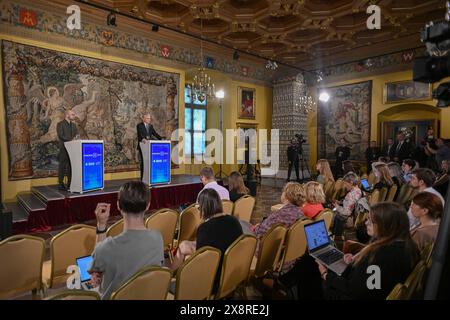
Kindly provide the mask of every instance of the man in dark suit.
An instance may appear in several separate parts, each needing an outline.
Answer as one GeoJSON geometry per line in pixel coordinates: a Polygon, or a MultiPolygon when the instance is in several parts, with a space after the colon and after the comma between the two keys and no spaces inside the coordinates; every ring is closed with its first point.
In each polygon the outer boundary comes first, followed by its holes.
{"type": "Polygon", "coordinates": [[[394,143],[393,139],[389,138],[387,140],[387,144],[383,147],[382,156],[384,156],[391,159],[392,156],[393,158],[393,153],[394,149],[392,148],[394,144],[394,143]]]}
{"type": "Polygon", "coordinates": [[[342,167],[343,161],[350,159],[349,158],[351,153],[351,149],[347,146],[347,142],[344,138],[340,138],[340,145],[336,148],[335,153],[336,158],[335,167],[335,176],[340,177],[343,175],[343,165],[342,167]]]}
{"type": "Polygon", "coordinates": [[[287,149],[288,165],[288,174],[287,181],[290,181],[291,171],[292,173],[292,168],[294,167],[297,180],[298,181],[300,181],[299,176],[299,147],[296,139],[292,139],[290,145],[287,149]]]}
{"type": "Polygon", "coordinates": [[[71,110],[67,110],[65,113],[65,119],[61,121],[57,124],[57,133],[59,141],[59,161],[58,174],[59,190],[66,190],[70,187],[71,177],[71,169],[70,160],[67,151],[65,147],[64,142],[71,141],[78,135],[77,127],[74,121],[75,117],[75,113],[71,110]],[[64,177],[67,170],[68,172],[68,183],[67,188],[64,184],[64,177]]]}
{"type": "Polygon", "coordinates": [[[397,141],[392,148],[393,149],[391,153],[392,154],[391,159],[392,160],[402,164],[403,160],[412,158],[412,154],[413,148],[410,142],[406,140],[406,136],[403,132],[399,132],[397,135],[397,141]]]}
{"type": "Polygon", "coordinates": [[[370,143],[370,147],[367,148],[365,152],[366,157],[367,173],[370,173],[372,169],[372,163],[378,161],[379,158],[381,154],[380,151],[379,147],[377,145],[376,141],[371,141],[370,143]]]}
{"type": "Polygon", "coordinates": [[[152,119],[150,114],[147,113],[142,116],[142,122],[137,125],[138,142],[138,146],[137,147],[139,151],[140,157],[140,177],[142,181],[143,175],[143,158],[142,151],[140,147],[140,142],[144,142],[145,143],[149,140],[162,140],[162,137],[158,134],[154,128],[151,123],[152,119]]]}

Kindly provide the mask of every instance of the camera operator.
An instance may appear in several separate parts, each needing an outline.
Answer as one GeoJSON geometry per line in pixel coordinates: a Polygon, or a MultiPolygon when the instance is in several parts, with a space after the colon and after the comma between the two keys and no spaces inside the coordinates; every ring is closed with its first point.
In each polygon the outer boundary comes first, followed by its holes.
{"type": "Polygon", "coordinates": [[[292,169],[294,165],[297,181],[300,181],[299,176],[299,156],[301,152],[301,145],[299,145],[299,143],[298,139],[293,138],[292,140],[291,138],[291,143],[287,149],[288,165],[288,173],[287,180],[289,183],[292,169]]]}
{"type": "Polygon", "coordinates": [[[434,131],[432,127],[429,127],[426,134],[424,138],[421,142],[421,144],[423,147],[424,159],[424,163],[420,166],[432,169],[433,171],[437,171],[438,170],[438,166],[436,162],[436,154],[438,150],[438,146],[436,145],[436,141],[434,135],[434,131]]]}

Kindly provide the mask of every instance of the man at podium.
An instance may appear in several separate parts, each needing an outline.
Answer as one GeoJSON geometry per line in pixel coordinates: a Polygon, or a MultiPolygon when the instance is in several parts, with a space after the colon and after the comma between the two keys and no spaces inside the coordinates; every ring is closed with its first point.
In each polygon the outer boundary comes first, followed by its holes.
{"type": "Polygon", "coordinates": [[[139,151],[140,159],[140,178],[142,181],[143,175],[143,157],[141,148],[139,143],[142,142],[144,143],[149,140],[162,140],[162,138],[156,131],[152,125],[151,122],[152,119],[150,114],[148,113],[147,113],[142,115],[142,122],[137,125],[138,145],[137,147],[139,151]]]}
{"type": "Polygon", "coordinates": [[[59,190],[67,190],[70,186],[71,174],[71,170],[69,157],[67,151],[65,147],[64,142],[71,141],[78,135],[77,127],[74,121],[75,117],[75,113],[71,110],[65,110],[65,119],[61,121],[57,124],[57,133],[59,141],[59,161],[58,174],[59,190]],[[68,185],[66,189],[64,182],[64,177],[67,170],[68,172],[68,185]]]}

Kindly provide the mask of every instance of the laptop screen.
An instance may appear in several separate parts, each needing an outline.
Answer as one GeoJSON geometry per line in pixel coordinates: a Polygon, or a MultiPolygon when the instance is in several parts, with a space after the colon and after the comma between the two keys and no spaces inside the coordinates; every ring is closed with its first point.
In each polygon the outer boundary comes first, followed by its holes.
{"type": "Polygon", "coordinates": [[[363,188],[367,190],[370,189],[370,186],[367,179],[361,179],[361,184],[363,188]]]}
{"type": "Polygon", "coordinates": [[[329,240],[327,231],[326,226],[324,220],[319,220],[319,221],[305,225],[304,229],[305,231],[306,238],[309,251],[311,251],[325,245],[329,245],[329,240]]]}
{"type": "Polygon", "coordinates": [[[90,280],[91,278],[90,273],[89,275],[88,271],[91,266],[93,258],[92,257],[92,256],[84,256],[86,257],[81,257],[76,259],[76,263],[79,268],[81,282],[84,282],[90,280]]]}

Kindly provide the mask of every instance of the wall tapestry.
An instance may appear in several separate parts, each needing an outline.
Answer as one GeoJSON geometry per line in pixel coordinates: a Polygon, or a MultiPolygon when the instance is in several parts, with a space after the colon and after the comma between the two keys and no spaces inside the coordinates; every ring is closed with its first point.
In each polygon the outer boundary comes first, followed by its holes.
{"type": "Polygon", "coordinates": [[[318,97],[320,92],[325,91],[330,95],[328,102],[323,102],[319,100],[318,107],[318,157],[333,160],[335,159],[335,149],[339,144],[341,139],[344,138],[351,149],[351,153],[350,160],[362,161],[364,153],[369,144],[370,132],[371,97],[372,81],[327,88],[318,89],[318,97]]]}
{"type": "Polygon", "coordinates": [[[139,157],[137,150],[137,139],[136,126],[140,121],[140,115],[148,111],[152,115],[154,127],[160,135],[170,138],[172,131],[178,129],[178,108],[179,74],[163,72],[155,70],[85,57],[6,41],[2,41],[2,61],[6,130],[9,149],[9,180],[57,176],[58,150],[56,124],[63,119],[65,110],[72,109],[76,115],[76,122],[81,139],[97,139],[104,140],[105,156],[105,168],[107,172],[129,171],[138,169],[139,157]]]}

